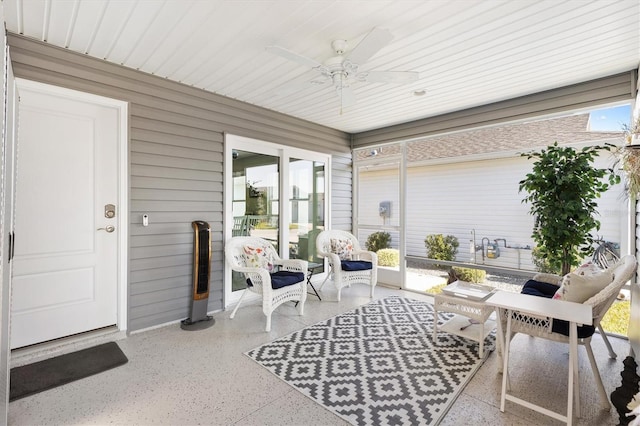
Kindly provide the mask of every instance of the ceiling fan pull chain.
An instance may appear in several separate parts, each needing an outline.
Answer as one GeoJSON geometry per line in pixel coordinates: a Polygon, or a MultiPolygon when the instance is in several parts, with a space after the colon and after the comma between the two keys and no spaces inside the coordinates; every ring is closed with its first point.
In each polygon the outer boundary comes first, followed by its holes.
{"type": "Polygon", "coordinates": [[[343,75],[341,72],[340,77],[340,89],[339,87],[340,93],[340,115],[344,114],[343,113],[343,87],[344,89],[343,82],[343,75]]]}

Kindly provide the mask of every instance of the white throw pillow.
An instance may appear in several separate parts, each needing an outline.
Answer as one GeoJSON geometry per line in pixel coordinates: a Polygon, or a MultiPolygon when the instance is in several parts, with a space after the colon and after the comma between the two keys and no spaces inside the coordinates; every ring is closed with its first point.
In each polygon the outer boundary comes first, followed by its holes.
{"type": "Polygon", "coordinates": [[[574,272],[566,275],[563,279],[560,287],[553,297],[555,299],[569,301],[578,303],[582,303],[598,293],[613,281],[613,274],[609,271],[605,270],[600,272],[588,275],[587,274],[581,275],[574,272]]]}
{"type": "Polygon", "coordinates": [[[269,247],[257,246],[251,246],[247,245],[243,247],[245,259],[249,267],[257,267],[265,269],[270,272],[273,270],[273,261],[269,247]]]}
{"type": "Polygon", "coordinates": [[[602,272],[603,270],[598,267],[597,265],[590,261],[581,265],[574,271],[573,272],[578,275],[583,275],[588,276],[597,274],[602,272]]]}

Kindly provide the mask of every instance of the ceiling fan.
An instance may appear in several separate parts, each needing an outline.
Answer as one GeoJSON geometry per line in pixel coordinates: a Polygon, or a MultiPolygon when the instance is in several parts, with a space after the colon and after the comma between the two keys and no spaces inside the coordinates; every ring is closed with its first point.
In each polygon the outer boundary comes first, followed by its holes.
{"type": "Polygon", "coordinates": [[[331,45],[336,55],[329,58],[322,63],[279,46],[274,45],[266,47],[267,51],[291,61],[310,67],[321,75],[310,82],[312,84],[331,84],[335,89],[341,101],[341,106],[350,106],[355,104],[356,100],[352,85],[359,82],[407,84],[419,79],[419,72],[403,71],[359,71],[360,66],[385,46],[393,39],[393,35],[386,29],[373,28],[358,45],[347,53],[348,45],[346,40],[334,40],[331,45]]]}

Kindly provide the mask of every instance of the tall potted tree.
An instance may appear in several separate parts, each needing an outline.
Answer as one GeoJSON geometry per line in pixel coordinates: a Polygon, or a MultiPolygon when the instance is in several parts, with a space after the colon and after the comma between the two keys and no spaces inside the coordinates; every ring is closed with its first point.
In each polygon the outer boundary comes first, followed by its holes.
{"type": "Polygon", "coordinates": [[[602,150],[610,151],[613,145],[587,147],[577,150],[571,147],[560,147],[557,142],[541,151],[521,154],[529,159],[535,159],[532,172],[519,182],[519,192],[526,191],[528,195],[522,200],[531,204],[530,212],[535,219],[532,237],[538,246],[540,255],[547,259],[551,266],[560,270],[563,275],[579,264],[584,257],[591,254],[593,241],[592,231],[600,230],[600,222],[596,219],[597,211],[596,199],[613,185],[620,182],[620,178],[612,168],[602,169],[593,167],[593,161],[602,150]]]}

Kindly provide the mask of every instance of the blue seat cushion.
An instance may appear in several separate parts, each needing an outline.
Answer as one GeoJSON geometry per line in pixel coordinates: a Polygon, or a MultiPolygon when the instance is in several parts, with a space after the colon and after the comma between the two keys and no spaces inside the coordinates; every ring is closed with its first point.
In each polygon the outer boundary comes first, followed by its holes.
{"type": "Polygon", "coordinates": [[[533,280],[528,280],[524,285],[521,292],[522,294],[526,294],[543,297],[552,298],[556,292],[559,288],[559,286],[551,284],[544,282],[533,280]]]}
{"type": "MultiPolygon", "coordinates": [[[[305,278],[305,274],[301,272],[282,271],[278,271],[270,274],[271,279],[271,283],[272,289],[278,289],[295,284],[302,282],[305,278]]],[[[247,285],[251,286],[253,285],[250,279],[247,279],[247,285]]]]}
{"type": "MultiPolygon", "coordinates": [[[[552,298],[559,287],[555,285],[543,282],[532,280],[528,280],[524,285],[521,293],[531,295],[548,298],[552,298]]],[[[553,319],[552,322],[552,332],[561,334],[569,337],[569,322],[563,320],[553,319]]],[[[595,331],[595,327],[591,325],[577,326],[578,338],[584,338],[592,336],[595,331]]]]}
{"type": "Polygon", "coordinates": [[[357,260],[341,260],[341,269],[345,271],[351,271],[372,270],[372,263],[367,261],[357,260]]]}
{"type": "MultiPolygon", "coordinates": [[[[569,337],[569,322],[563,320],[553,319],[552,324],[552,331],[569,337]]],[[[595,327],[591,325],[583,325],[577,327],[577,332],[578,338],[585,338],[589,337],[593,335],[595,331],[595,327]]]]}

